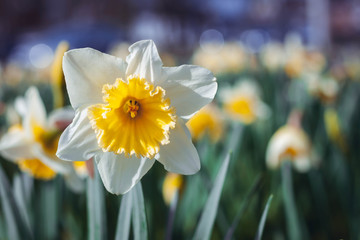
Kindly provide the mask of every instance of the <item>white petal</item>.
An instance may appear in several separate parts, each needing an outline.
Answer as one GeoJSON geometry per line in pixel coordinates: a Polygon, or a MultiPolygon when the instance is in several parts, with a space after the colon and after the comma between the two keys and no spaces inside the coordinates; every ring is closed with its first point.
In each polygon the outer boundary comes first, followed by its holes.
{"type": "Polygon", "coordinates": [[[101,151],[101,149],[97,143],[97,141],[95,133],[91,126],[91,125],[87,116],[87,108],[84,109],[80,108],[76,112],[75,117],[72,122],[65,130],[60,137],[58,146],[57,155],[60,159],[72,161],[85,161],[89,159],[95,155],[95,153],[101,151]]]}
{"type": "Polygon", "coordinates": [[[15,161],[19,160],[21,158],[34,158],[34,157],[31,146],[32,146],[33,142],[29,141],[24,131],[20,130],[14,130],[7,133],[1,138],[0,143],[0,153],[6,158],[10,160],[15,161]]]}
{"type": "Polygon", "coordinates": [[[75,109],[83,105],[87,105],[101,103],[103,102],[102,97],[103,97],[102,88],[104,84],[113,84],[117,78],[125,78],[126,63],[121,59],[98,51],[90,48],[84,48],[82,49],[77,49],[66,52],[63,59],[63,67],[67,89],[72,107],[75,109]]]}
{"type": "Polygon", "coordinates": [[[164,80],[158,84],[166,90],[166,97],[170,98],[171,103],[176,109],[176,114],[186,120],[187,120],[201,108],[212,101],[217,91],[217,84],[216,79],[210,71],[201,67],[189,65],[184,65],[177,67],[167,67],[163,68],[164,72],[164,80]]]}
{"type": "Polygon", "coordinates": [[[32,138],[33,136],[33,128],[34,124],[35,124],[41,127],[45,127],[46,125],[46,112],[45,107],[37,89],[38,88],[32,87],[30,87],[27,91],[25,95],[26,107],[26,111],[24,121],[24,128],[29,137],[32,138]]]}
{"type": "Polygon", "coordinates": [[[123,194],[127,192],[145,175],[155,162],[153,159],[149,159],[143,158],[139,159],[135,157],[127,158],[122,154],[118,155],[111,152],[104,152],[106,153],[97,154],[95,158],[99,172],[105,187],[108,191],[114,194],[123,194]]]}
{"type": "Polygon", "coordinates": [[[135,43],[128,48],[130,53],[125,61],[129,64],[126,71],[127,76],[132,75],[136,75],[142,78],[144,78],[149,82],[153,83],[160,78],[162,70],[162,62],[159,56],[156,46],[152,40],[144,40],[135,43]]]}
{"type": "Polygon", "coordinates": [[[48,125],[50,128],[54,128],[63,130],[64,129],[71,123],[75,116],[75,112],[73,108],[69,106],[68,107],[60,108],[50,113],[48,120],[48,125]]]}
{"type": "Polygon", "coordinates": [[[200,160],[196,149],[191,141],[191,137],[189,131],[184,123],[181,119],[178,119],[175,129],[171,130],[170,135],[170,143],[161,147],[159,152],[159,156],[157,156],[158,161],[162,163],[167,171],[173,172],[186,175],[194,174],[200,170],[200,160]]]}
{"type": "Polygon", "coordinates": [[[27,110],[27,107],[25,99],[22,97],[17,97],[15,100],[14,104],[15,108],[15,109],[22,118],[24,118],[26,114],[27,110]]]}
{"type": "Polygon", "coordinates": [[[34,151],[34,156],[56,172],[62,174],[67,174],[71,172],[72,166],[71,162],[68,162],[61,160],[54,155],[55,156],[51,156],[44,152],[43,148],[38,144],[34,144],[32,147],[33,153],[34,151]]]}
{"type": "Polygon", "coordinates": [[[312,166],[311,161],[308,157],[304,156],[305,157],[299,157],[294,160],[296,161],[293,161],[294,166],[296,170],[302,173],[304,173],[310,170],[312,166]]]}

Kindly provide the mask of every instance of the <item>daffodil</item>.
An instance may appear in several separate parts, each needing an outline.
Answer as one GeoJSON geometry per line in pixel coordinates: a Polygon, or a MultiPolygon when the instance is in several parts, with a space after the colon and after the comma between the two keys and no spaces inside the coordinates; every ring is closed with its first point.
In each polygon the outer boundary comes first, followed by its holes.
{"type": "Polygon", "coordinates": [[[244,69],[246,62],[247,57],[244,48],[240,43],[234,42],[228,42],[223,45],[216,43],[206,43],[200,48],[196,51],[193,57],[193,62],[198,65],[208,68],[216,74],[227,73],[237,73],[244,69]]]}
{"type": "Polygon", "coordinates": [[[259,87],[251,80],[247,79],[242,81],[232,88],[229,87],[222,90],[221,95],[222,100],[224,105],[224,110],[234,119],[242,122],[245,124],[249,124],[253,123],[256,119],[263,119],[267,117],[270,113],[270,109],[266,104],[261,101],[260,96],[259,87]]]}
{"type": "Polygon", "coordinates": [[[60,139],[57,155],[61,158],[67,160],[86,160],[94,158],[104,185],[109,192],[116,194],[122,194],[128,192],[143,176],[152,166],[156,160],[163,164],[166,170],[182,174],[195,174],[200,168],[200,163],[197,151],[191,141],[191,137],[185,123],[192,116],[202,107],[212,101],[217,89],[217,84],[211,72],[206,69],[197,66],[187,65],[176,67],[163,67],[155,45],[151,40],[137,42],[131,46],[126,61],[89,48],[72,50],[66,53],[63,60],[63,68],[71,105],[76,111],[74,120],[63,133],[60,139]]]}
{"type": "Polygon", "coordinates": [[[321,74],[317,73],[306,73],[308,74],[304,74],[303,78],[308,87],[308,89],[309,93],[318,98],[324,103],[329,104],[327,103],[332,103],[336,100],[339,90],[339,85],[338,83],[333,77],[329,76],[322,76],[321,74]]]}
{"type": "Polygon", "coordinates": [[[341,148],[343,152],[347,152],[348,150],[346,139],[341,130],[341,126],[340,121],[338,114],[334,108],[328,107],[330,108],[326,108],[324,115],[324,119],[326,132],[331,141],[335,143],[341,148]]]}
{"type": "Polygon", "coordinates": [[[260,54],[260,58],[263,65],[270,71],[276,71],[280,69],[284,66],[286,59],[285,51],[282,44],[273,42],[275,43],[269,43],[265,45],[261,48],[260,54]]]}
{"type": "Polygon", "coordinates": [[[289,160],[293,163],[293,166],[300,172],[305,172],[309,170],[313,164],[311,158],[311,146],[310,141],[307,135],[300,127],[289,125],[285,125],[277,130],[270,140],[267,147],[266,156],[266,160],[267,166],[271,169],[276,169],[281,165],[282,161],[289,160]]]}
{"type": "Polygon", "coordinates": [[[192,136],[194,140],[198,140],[202,138],[207,133],[213,142],[217,142],[221,137],[223,133],[223,120],[221,112],[215,104],[209,104],[204,107],[191,118],[186,124],[189,129],[192,136]]]}
{"type": "Polygon", "coordinates": [[[18,164],[22,170],[39,179],[48,180],[54,178],[57,173],[63,174],[70,185],[75,191],[80,191],[82,187],[80,182],[72,175],[74,171],[71,164],[56,157],[57,144],[65,121],[69,123],[73,116],[73,109],[60,109],[54,112],[47,119],[44,105],[36,88],[32,87],[25,93],[25,99],[18,98],[16,102],[16,107],[23,119],[22,125],[18,124],[11,127],[7,133],[0,139],[0,153],[8,159],[18,164]]]}
{"type": "Polygon", "coordinates": [[[184,184],[184,181],[183,176],[175,173],[167,173],[163,183],[162,192],[164,200],[167,205],[170,205],[173,200],[174,197],[176,192],[180,193],[184,184]]]}

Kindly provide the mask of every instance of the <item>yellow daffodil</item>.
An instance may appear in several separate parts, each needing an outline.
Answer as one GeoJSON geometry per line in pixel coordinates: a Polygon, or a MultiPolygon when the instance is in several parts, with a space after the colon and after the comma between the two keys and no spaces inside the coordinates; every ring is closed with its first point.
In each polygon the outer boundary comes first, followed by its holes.
{"type": "Polygon", "coordinates": [[[73,116],[73,109],[60,109],[52,113],[47,120],[45,108],[36,87],[32,87],[25,93],[25,99],[21,98],[17,99],[16,103],[16,107],[23,119],[22,125],[15,125],[9,129],[8,133],[5,134],[0,141],[0,153],[8,159],[18,164],[22,170],[37,178],[47,180],[54,178],[57,173],[63,174],[69,185],[74,190],[79,192],[82,188],[82,184],[73,175],[74,171],[70,163],[63,161],[56,157],[57,146],[64,121],[69,123],[73,116]]]}
{"type": "Polygon", "coordinates": [[[311,150],[311,145],[307,135],[301,128],[295,126],[289,125],[285,125],[276,131],[270,140],[268,144],[266,155],[266,161],[268,168],[275,169],[280,167],[282,161],[286,160],[290,160],[293,164],[296,169],[300,172],[306,172],[311,168],[312,164],[310,156],[311,150]]]}
{"type": "Polygon", "coordinates": [[[179,195],[184,183],[184,181],[183,176],[175,173],[167,173],[167,174],[164,180],[162,190],[164,200],[167,205],[170,205],[177,191],[179,195]]]}
{"type": "Polygon", "coordinates": [[[97,51],[89,48],[72,50],[66,53],[63,60],[64,73],[71,104],[76,111],[74,120],[63,133],[60,139],[57,155],[62,159],[76,161],[94,158],[104,185],[109,192],[116,194],[122,194],[128,192],[143,176],[152,166],[156,160],[163,164],[166,170],[182,174],[194,174],[200,169],[200,161],[196,150],[191,141],[191,137],[185,124],[188,119],[202,107],[212,101],[217,89],[217,84],[211,72],[206,69],[197,66],[185,65],[178,67],[163,67],[155,45],[151,40],[137,42],[131,46],[126,61],[97,51]]]}
{"type": "Polygon", "coordinates": [[[209,134],[210,137],[213,142],[217,142],[221,137],[223,133],[223,122],[222,115],[220,111],[215,104],[209,104],[204,107],[191,118],[186,124],[189,129],[192,136],[194,140],[198,140],[202,138],[205,134],[209,134]]]}
{"type": "Polygon", "coordinates": [[[224,89],[221,93],[221,97],[223,101],[224,105],[224,110],[234,119],[242,122],[245,124],[251,124],[256,120],[260,118],[265,118],[271,113],[267,105],[261,101],[258,86],[251,80],[246,79],[242,81],[236,86],[232,88],[228,88],[224,89]]]}

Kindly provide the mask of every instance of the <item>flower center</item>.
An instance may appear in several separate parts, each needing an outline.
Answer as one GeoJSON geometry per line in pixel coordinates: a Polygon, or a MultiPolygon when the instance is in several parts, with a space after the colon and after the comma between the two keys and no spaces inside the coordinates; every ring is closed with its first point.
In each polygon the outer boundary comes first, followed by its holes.
{"type": "Polygon", "coordinates": [[[42,147],[44,151],[48,154],[52,156],[55,156],[58,147],[58,143],[61,132],[57,130],[47,130],[36,124],[33,124],[32,128],[35,141],[41,144],[42,147]]]}
{"type": "Polygon", "coordinates": [[[255,120],[256,116],[254,112],[253,105],[253,99],[245,97],[240,97],[232,101],[228,102],[225,106],[226,110],[238,118],[242,121],[247,124],[251,123],[255,120]]]}
{"type": "Polygon", "coordinates": [[[131,118],[135,118],[137,114],[140,107],[140,105],[138,101],[134,99],[129,99],[124,105],[124,110],[125,112],[130,114],[131,118]]]}
{"type": "Polygon", "coordinates": [[[32,176],[38,179],[46,180],[50,180],[56,176],[56,172],[50,168],[41,161],[37,159],[21,159],[18,163],[19,167],[25,172],[29,173],[32,176]]]}
{"type": "Polygon", "coordinates": [[[280,155],[279,158],[283,160],[284,159],[296,160],[294,159],[301,154],[301,153],[302,152],[297,149],[291,146],[287,147],[280,155]]]}
{"type": "Polygon", "coordinates": [[[156,88],[145,80],[135,76],[130,76],[127,80],[117,79],[113,85],[103,85],[103,91],[105,104],[99,104],[88,107],[88,117],[96,134],[99,146],[105,151],[120,154],[124,153],[128,157],[133,154],[138,157],[142,156],[152,158],[159,152],[160,145],[164,145],[169,143],[169,133],[170,129],[174,128],[176,120],[174,107],[170,107],[170,101],[165,98],[165,90],[158,86],[156,88]]]}

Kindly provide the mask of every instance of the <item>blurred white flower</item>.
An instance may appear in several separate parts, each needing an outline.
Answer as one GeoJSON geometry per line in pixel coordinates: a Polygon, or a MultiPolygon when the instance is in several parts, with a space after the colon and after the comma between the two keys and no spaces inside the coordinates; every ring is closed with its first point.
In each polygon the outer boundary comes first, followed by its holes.
{"type": "Polygon", "coordinates": [[[61,131],[61,127],[69,123],[73,116],[73,110],[69,108],[59,109],[50,114],[49,118],[46,118],[46,113],[44,105],[36,88],[32,87],[27,90],[24,98],[18,98],[15,105],[23,120],[21,125],[15,125],[0,139],[0,153],[6,158],[18,164],[20,168],[36,178],[45,179],[47,180],[53,178],[58,173],[63,174],[69,185],[74,191],[81,191],[83,187],[81,182],[74,176],[75,172],[71,164],[56,157],[57,146],[61,131]]]}
{"type": "Polygon", "coordinates": [[[260,58],[262,63],[267,69],[271,71],[275,71],[279,70],[284,66],[286,59],[285,51],[282,44],[273,42],[271,43],[266,44],[261,48],[260,53],[260,58]]]}
{"type": "Polygon", "coordinates": [[[311,156],[311,145],[307,135],[302,129],[296,126],[289,125],[285,125],[277,130],[270,140],[267,147],[266,156],[266,162],[267,166],[271,169],[275,169],[280,167],[282,161],[288,160],[292,161],[294,168],[300,172],[305,172],[309,170],[312,165],[311,156]]]}
{"type": "Polygon", "coordinates": [[[266,104],[261,101],[260,96],[260,92],[259,88],[253,80],[249,79],[245,79],[241,81],[236,85],[237,86],[225,88],[220,92],[220,96],[223,102],[224,106],[224,110],[235,120],[241,121],[245,124],[250,124],[259,119],[264,119],[268,117],[271,113],[270,109],[266,104]]]}
{"type": "Polygon", "coordinates": [[[329,76],[324,76],[318,73],[306,73],[308,74],[304,74],[303,78],[304,80],[307,85],[309,93],[314,96],[320,99],[322,102],[327,103],[332,103],[336,98],[338,94],[339,90],[339,85],[338,83],[333,77],[329,76]]]}
{"type": "Polygon", "coordinates": [[[206,43],[194,53],[193,60],[194,64],[199,65],[205,67],[209,69],[216,74],[223,73],[238,73],[246,67],[247,57],[246,53],[243,46],[239,43],[235,42],[229,42],[219,46],[219,43],[206,43]]]}
{"type": "Polygon", "coordinates": [[[129,49],[130,53],[125,61],[89,48],[72,50],[65,54],[63,62],[65,78],[72,107],[76,110],[75,118],[61,136],[57,154],[61,159],[76,161],[94,158],[104,185],[109,192],[116,194],[123,194],[130,190],[152,166],[156,159],[169,171],[184,174],[194,174],[200,169],[200,161],[196,150],[191,141],[191,137],[186,127],[185,122],[202,107],[207,104],[213,99],[217,89],[217,84],[211,72],[206,69],[197,66],[185,65],[178,67],[163,67],[155,45],[151,40],[136,42],[129,49]]]}
{"type": "Polygon", "coordinates": [[[216,142],[222,137],[224,130],[224,120],[222,116],[223,115],[216,105],[216,104],[212,103],[207,105],[198,111],[186,124],[194,140],[200,140],[204,135],[208,134],[212,141],[216,142]]]}

